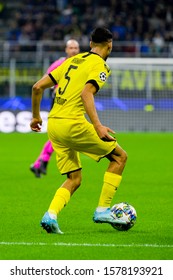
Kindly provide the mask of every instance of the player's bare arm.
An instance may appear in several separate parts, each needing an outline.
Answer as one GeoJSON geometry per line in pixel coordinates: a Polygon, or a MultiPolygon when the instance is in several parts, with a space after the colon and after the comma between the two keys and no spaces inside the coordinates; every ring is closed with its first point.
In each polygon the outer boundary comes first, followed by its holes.
{"type": "Polygon", "coordinates": [[[96,89],[95,86],[90,83],[87,83],[81,94],[81,96],[85,109],[85,110],[91,121],[97,133],[100,138],[106,141],[115,141],[115,138],[112,137],[109,133],[109,132],[114,133],[114,131],[108,127],[102,125],[102,124],[99,119],[95,106],[94,101],[94,94],[96,93],[96,89]]]}
{"type": "Polygon", "coordinates": [[[40,132],[41,130],[42,120],[40,114],[40,105],[44,90],[47,88],[51,87],[54,85],[52,81],[48,75],[44,75],[38,82],[33,85],[32,90],[32,119],[30,125],[31,129],[36,132],[40,132]]]}

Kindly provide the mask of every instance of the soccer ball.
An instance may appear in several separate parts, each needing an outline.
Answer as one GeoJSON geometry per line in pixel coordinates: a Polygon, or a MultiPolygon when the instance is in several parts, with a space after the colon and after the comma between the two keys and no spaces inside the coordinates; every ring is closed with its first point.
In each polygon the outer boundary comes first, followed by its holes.
{"type": "Polygon", "coordinates": [[[112,225],[114,228],[120,231],[126,231],[133,227],[135,223],[137,218],[137,214],[135,208],[126,202],[122,202],[118,204],[115,204],[111,209],[111,211],[113,215],[116,219],[118,218],[122,219],[127,223],[125,224],[118,224],[118,223],[113,225],[112,223],[112,225]]]}

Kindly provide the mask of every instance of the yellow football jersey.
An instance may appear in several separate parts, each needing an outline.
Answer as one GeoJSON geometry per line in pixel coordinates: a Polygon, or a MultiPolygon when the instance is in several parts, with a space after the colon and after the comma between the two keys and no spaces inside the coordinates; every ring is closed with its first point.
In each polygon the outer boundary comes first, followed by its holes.
{"type": "Polygon", "coordinates": [[[86,83],[92,83],[96,87],[97,91],[104,85],[107,79],[111,72],[109,67],[106,63],[98,54],[90,52],[85,52],[69,58],[62,64],[57,68],[52,71],[49,75],[53,82],[58,85],[55,98],[54,105],[49,114],[48,118],[75,118],[84,115],[85,111],[80,95],[86,83]]]}

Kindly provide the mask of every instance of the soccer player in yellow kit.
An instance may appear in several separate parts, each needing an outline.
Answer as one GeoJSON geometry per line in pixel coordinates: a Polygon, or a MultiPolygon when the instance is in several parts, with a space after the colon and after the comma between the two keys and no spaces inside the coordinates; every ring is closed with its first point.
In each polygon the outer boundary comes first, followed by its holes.
{"type": "Polygon", "coordinates": [[[41,226],[49,233],[62,233],[58,224],[57,218],[61,211],[68,202],[81,183],[82,178],[81,174],[82,167],[80,159],[80,152],[97,161],[105,157],[109,160],[109,165],[104,175],[103,184],[98,204],[93,217],[93,221],[97,223],[107,223],[111,224],[124,223],[122,219],[116,219],[112,214],[110,208],[111,202],[120,183],[122,178],[122,173],[126,163],[127,155],[117,142],[115,138],[109,134],[115,132],[100,122],[94,103],[94,96],[100,88],[102,88],[111,72],[109,67],[105,62],[112,49],[112,33],[107,29],[103,27],[98,27],[92,31],[90,45],[91,49],[89,52],[81,53],[73,57],[66,60],[63,64],[35,83],[32,89],[32,111],[33,117],[30,124],[32,131],[40,132],[42,121],[40,114],[40,104],[43,93],[45,89],[54,85],[58,84],[54,105],[48,116],[48,135],[56,154],[57,164],[59,170],[61,174],[66,174],[67,177],[65,181],[57,190],[51,202],[47,212],[44,215],[41,221],[41,226]],[[85,118],[85,113],[89,116],[90,122],[85,118]]]}

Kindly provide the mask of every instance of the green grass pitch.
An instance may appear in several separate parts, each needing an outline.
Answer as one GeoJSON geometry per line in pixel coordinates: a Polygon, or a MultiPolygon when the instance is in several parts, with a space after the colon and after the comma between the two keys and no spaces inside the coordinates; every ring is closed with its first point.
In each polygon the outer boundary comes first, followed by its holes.
{"type": "Polygon", "coordinates": [[[112,203],[127,201],[135,207],[138,215],[137,222],[133,228],[126,232],[120,232],[113,229],[109,224],[94,224],[92,220],[93,213],[97,204],[102,184],[103,175],[108,163],[104,158],[99,164],[84,156],[81,156],[83,167],[83,180],[81,186],[71,199],[70,203],[64,208],[59,217],[59,223],[64,235],[56,235],[48,234],[40,228],[40,219],[47,209],[54,194],[65,178],[58,173],[54,153],[48,168],[48,174],[40,179],[36,178],[29,170],[29,166],[37,156],[47,138],[46,134],[31,133],[27,134],[14,133],[6,134],[0,133],[0,156],[0,194],[1,216],[0,239],[0,260],[7,260],[102,260],[171,260],[173,256],[173,237],[172,200],[173,195],[172,180],[173,134],[145,133],[117,134],[118,143],[128,152],[128,160],[123,175],[123,180],[112,203]]]}

